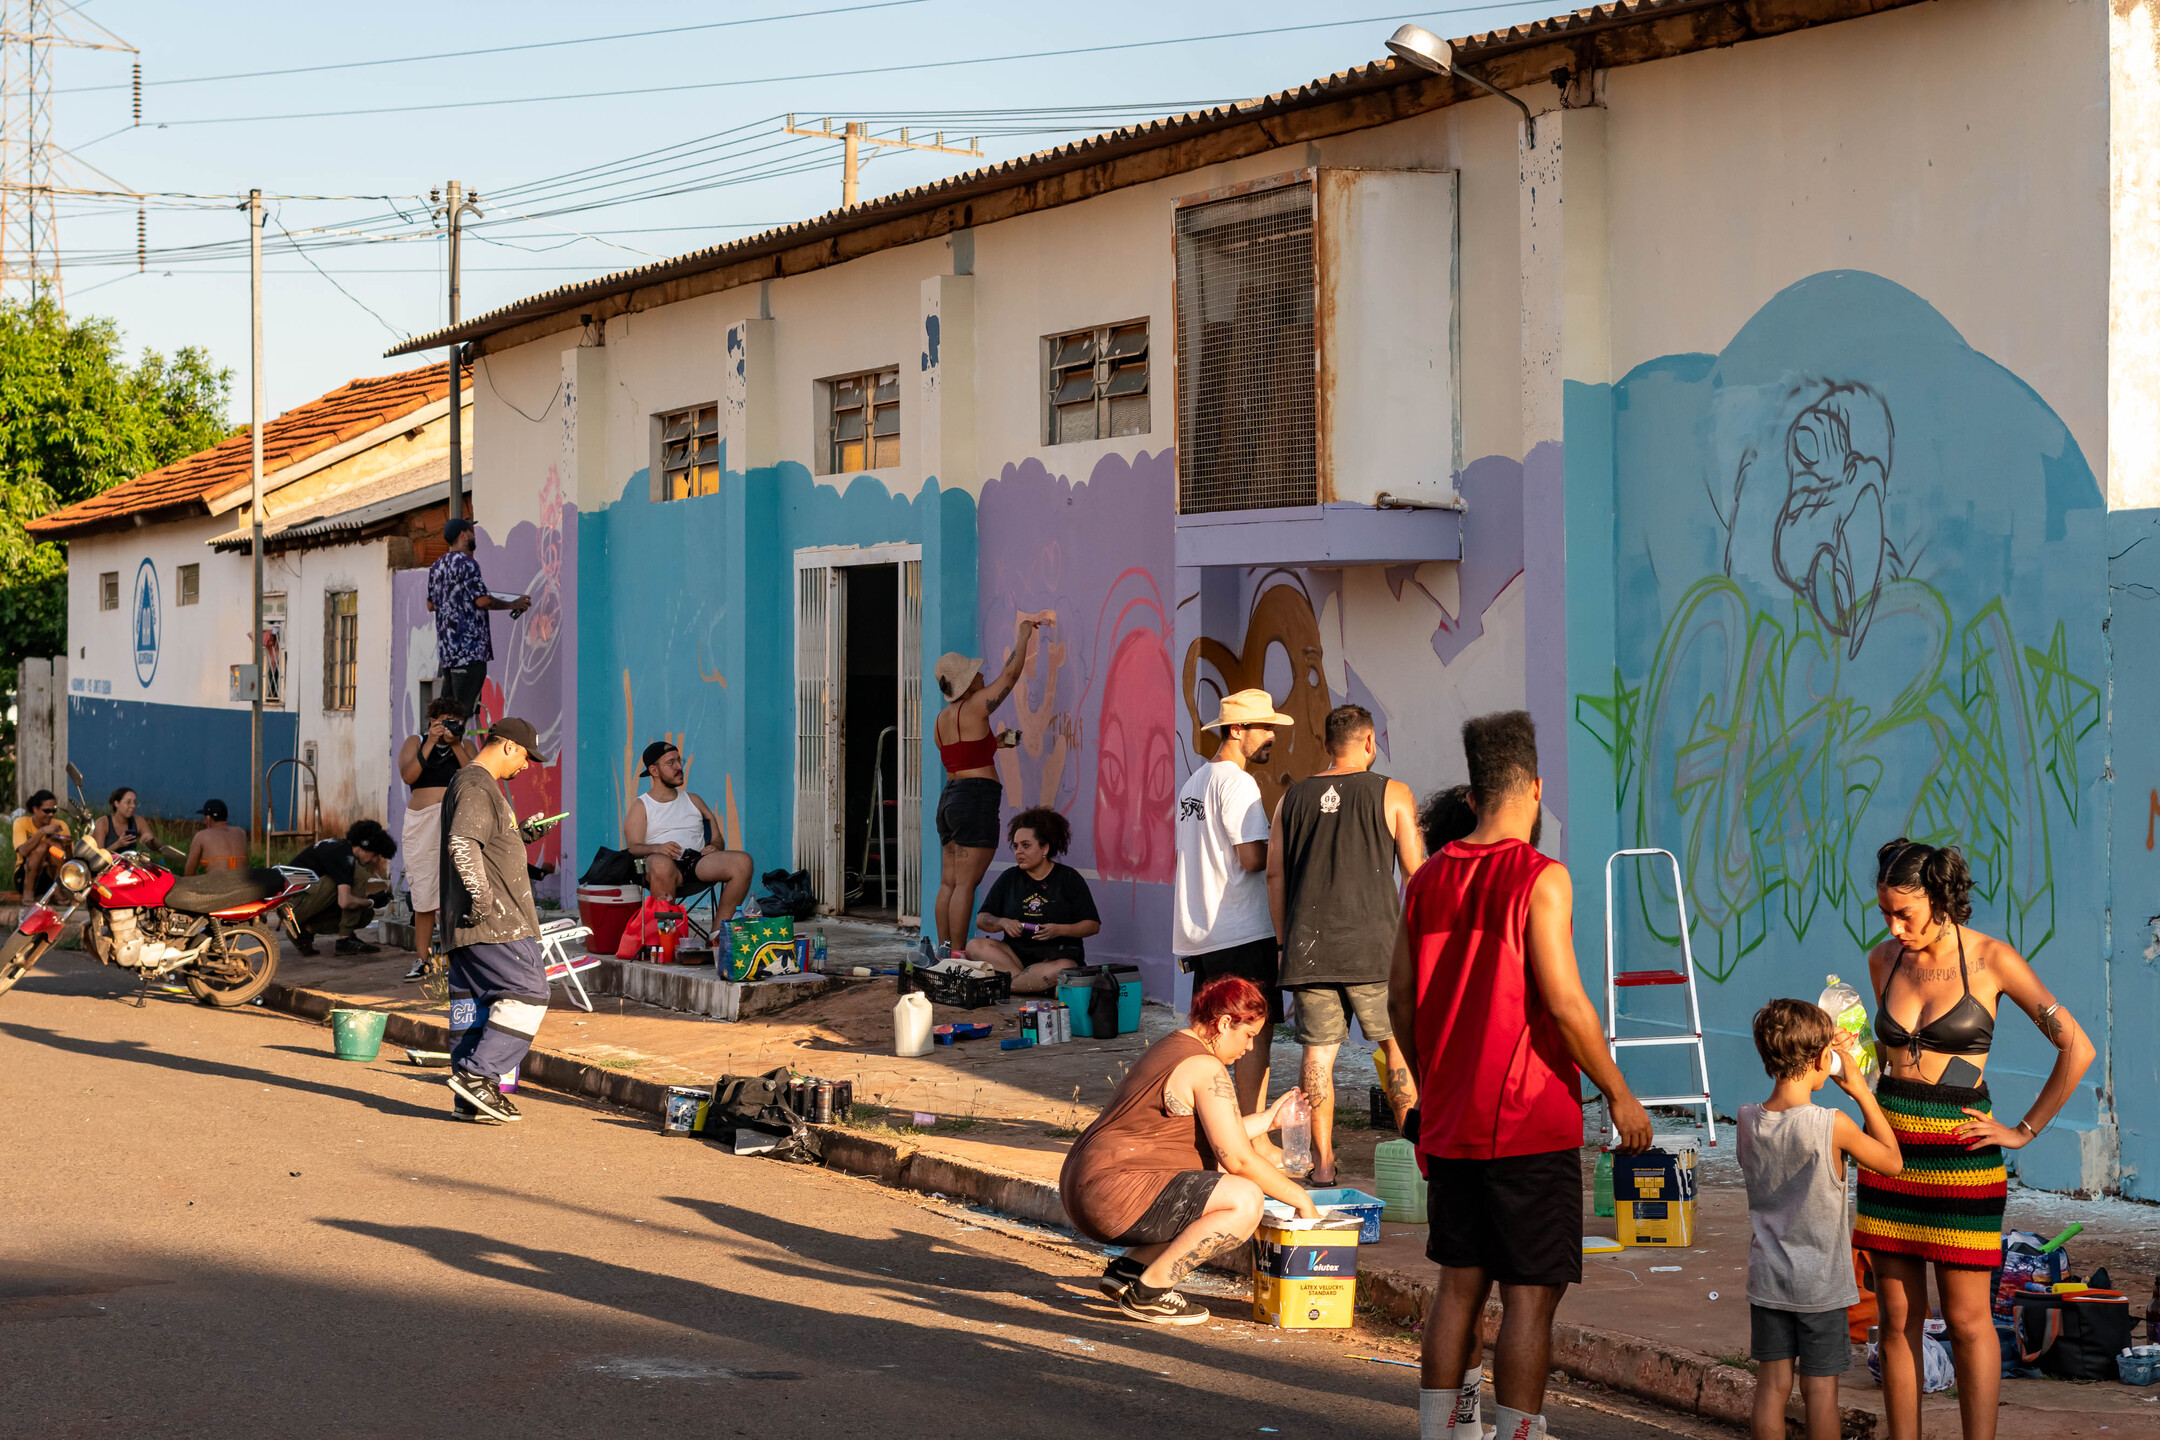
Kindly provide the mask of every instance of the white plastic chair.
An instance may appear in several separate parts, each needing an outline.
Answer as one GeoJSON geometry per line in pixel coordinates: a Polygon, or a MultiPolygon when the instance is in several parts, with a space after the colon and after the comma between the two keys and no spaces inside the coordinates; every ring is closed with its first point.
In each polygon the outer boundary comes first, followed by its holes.
{"type": "Polygon", "coordinates": [[[584,972],[599,967],[602,959],[580,949],[572,951],[571,944],[589,937],[593,932],[574,918],[566,918],[542,925],[539,940],[548,982],[562,984],[572,1003],[589,1013],[594,1009],[581,977],[584,972]]]}

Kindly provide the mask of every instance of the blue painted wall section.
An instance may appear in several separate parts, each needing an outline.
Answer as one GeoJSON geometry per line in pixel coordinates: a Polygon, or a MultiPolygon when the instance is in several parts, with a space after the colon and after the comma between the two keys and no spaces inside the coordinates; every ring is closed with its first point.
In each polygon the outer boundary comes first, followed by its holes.
{"type": "MultiPolygon", "coordinates": [[[[1635,368],[1610,393],[1571,395],[1567,451],[1611,437],[1610,524],[1590,457],[1571,467],[1569,554],[1572,621],[1584,625],[1595,608],[1574,592],[1609,566],[1613,669],[1597,676],[1598,642],[1570,643],[1575,718],[1603,761],[1601,845],[1664,845],[1681,857],[1719,1108],[1729,1113],[1764,1084],[1747,1032],[1753,1011],[1774,995],[1815,996],[1828,972],[1865,976],[1864,950],[1883,935],[1871,888],[1876,847],[1899,834],[1964,846],[1977,880],[1973,925],[2014,943],[2103,1044],[2107,1021],[2107,838],[2104,713],[2107,530],[2101,491],[2072,436],[2040,395],[1966,342],[1925,300],[1876,275],[1840,271],[1813,276],[1772,297],[1719,355],[1672,355],[1635,368]]],[[[1641,871],[1621,894],[1628,964],[1673,963],[1675,899],[1668,884],[1641,871]]],[[[2021,1114],[2055,1055],[2031,1024],[2006,1015],[1989,1072],[1999,1109],[2021,1114]]],[[[2053,1185],[2077,1184],[2079,1134],[2098,1118],[2099,1064],[2049,1135],[2020,1156],[2029,1179],[2053,1185]]],[[[1645,991],[1646,1023],[1671,1022],[1671,992],[1645,991]]],[[[1574,854],[1579,894],[1596,886],[1587,846],[1574,854]]],[[[1582,806],[1598,791],[1585,781],[1570,796],[1582,806]]]]}
{"type": "Polygon", "coordinates": [[[2108,867],[2112,891],[2111,998],[2114,1034],[2123,1038],[2111,1054],[2111,1085],[2118,1102],[2123,1192],[2144,1199],[2160,1199],[2160,1051],[2151,1038],[2160,1032],[2160,841],[2160,743],[2156,743],[2156,721],[2160,715],[2160,606],[2160,510],[2113,511],[2108,526],[2109,575],[2108,642],[2112,658],[2110,694],[2112,729],[2109,763],[2113,778],[2108,867]]]}
{"type": "MultiPolygon", "coordinates": [[[[70,695],[68,702],[68,758],[84,772],[93,809],[102,810],[105,795],[123,783],[137,789],[140,813],[154,817],[190,818],[208,798],[223,798],[237,823],[243,823],[249,799],[250,711],[244,708],[222,709],[70,695]]],[[[297,716],[267,709],[264,715],[264,765],[296,755],[297,716]]],[[[291,825],[289,766],[281,769],[271,800],[273,829],[291,825]]]]}

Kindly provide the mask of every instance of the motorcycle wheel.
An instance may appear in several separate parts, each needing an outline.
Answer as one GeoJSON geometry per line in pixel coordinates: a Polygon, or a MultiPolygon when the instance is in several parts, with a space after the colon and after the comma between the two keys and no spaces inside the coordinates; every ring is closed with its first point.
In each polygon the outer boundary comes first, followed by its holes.
{"type": "Polygon", "coordinates": [[[9,936],[4,944],[0,944],[0,995],[7,993],[35,964],[47,947],[39,938],[18,930],[9,936]]]}
{"type": "Polygon", "coordinates": [[[281,952],[275,934],[267,924],[258,922],[224,927],[226,953],[222,964],[213,960],[207,973],[200,962],[186,973],[186,984],[200,1002],[223,1008],[236,1007],[257,998],[274,977],[281,952]]]}

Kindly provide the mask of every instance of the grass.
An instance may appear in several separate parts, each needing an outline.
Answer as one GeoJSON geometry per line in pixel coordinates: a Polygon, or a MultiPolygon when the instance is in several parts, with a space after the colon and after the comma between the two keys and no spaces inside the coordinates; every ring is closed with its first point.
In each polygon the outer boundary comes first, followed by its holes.
{"type": "Polygon", "coordinates": [[[1755,1374],[1758,1362],[1745,1353],[1736,1352],[1734,1353],[1722,1354],[1715,1357],[1720,1363],[1737,1368],[1741,1368],[1755,1374]]]}
{"type": "Polygon", "coordinates": [[[611,1070],[626,1071],[637,1068],[646,1062],[644,1058],[635,1059],[597,1059],[584,1062],[611,1070]]]}

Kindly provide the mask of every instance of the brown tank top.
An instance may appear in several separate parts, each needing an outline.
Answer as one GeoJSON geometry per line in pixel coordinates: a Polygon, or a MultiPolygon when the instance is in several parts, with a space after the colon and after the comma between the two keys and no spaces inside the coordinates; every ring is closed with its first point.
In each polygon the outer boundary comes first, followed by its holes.
{"type": "Polygon", "coordinates": [[[1061,1170],[1060,1194],[1069,1217],[1080,1230],[1108,1244],[1136,1223],[1172,1175],[1218,1168],[1217,1158],[1196,1114],[1172,1115],[1164,1105],[1164,1089],[1178,1065],[1209,1052],[1197,1038],[1180,1030],[1152,1045],[1130,1070],[1099,1117],[1077,1138],[1061,1170]]]}

